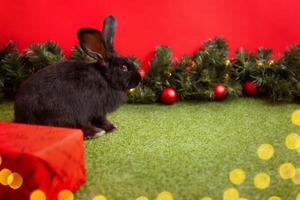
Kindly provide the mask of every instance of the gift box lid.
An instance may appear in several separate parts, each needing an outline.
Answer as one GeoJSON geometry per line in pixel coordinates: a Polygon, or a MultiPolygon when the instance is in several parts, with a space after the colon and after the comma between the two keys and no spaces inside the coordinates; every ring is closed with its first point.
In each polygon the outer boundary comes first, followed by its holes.
{"type": "MultiPolygon", "coordinates": [[[[58,192],[59,189],[68,189],[74,191],[80,187],[86,180],[84,158],[84,147],[83,132],[79,129],[75,129],[56,127],[22,124],[6,122],[0,122],[0,153],[3,161],[0,167],[0,170],[5,167],[13,171],[19,172],[23,177],[27,177],[30,181],[24,180],[24,186],[31,189],[39,187],[51,192],[52,193],[58,192]],[[43,180],[38,180],[37,176],[31,175],[36,178],[32,178],[27,174],[28,172],[44,174],[43,180]]],[[[27,189],[22,191],[29,191],[27,189]]],[[[0,183],[0,188],[2,187],[0,183]]]]}

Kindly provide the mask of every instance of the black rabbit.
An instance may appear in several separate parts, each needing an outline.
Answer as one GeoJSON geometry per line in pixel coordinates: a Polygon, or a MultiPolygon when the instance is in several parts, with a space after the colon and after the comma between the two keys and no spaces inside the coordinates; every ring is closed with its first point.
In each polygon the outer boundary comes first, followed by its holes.
{"type": "Polygon", "coordinates": [[[85,138],[93,138],[102,135],[106,132],[110,132],[117,128],[115,125],[106,119],[106,114],[112,112],[118,108],[123,101],[128,89],[136,87],[142,78],[130,60],[115,53],[113,44],[116,25],[115,17],[109,16],[104,21],[102,33],[96,29],[84,28],[80,29],[77,34],[82,49],[90,56],[98,60],[94,63],[89,63],[81,61],[65,61],[54,64],[44,68],[33,75],[23,82],[18,90],[14,107],[15,111],[15,122],[75,128],[79,128],[83,130],[85,138]]]}

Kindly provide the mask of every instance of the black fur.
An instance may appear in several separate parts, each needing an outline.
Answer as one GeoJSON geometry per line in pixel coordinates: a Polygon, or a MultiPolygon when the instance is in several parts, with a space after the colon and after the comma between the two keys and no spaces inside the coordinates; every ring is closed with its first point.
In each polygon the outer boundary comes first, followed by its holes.
{"type": "MultiPolygon", "coordinates": [[[[108,52],[108,57],[104,60],[100,57],[98,63],[88,63],[81,61],[65,61],[47,67],[37,72],[22,83],[16,95],[15,107],[15,122],[76,128],[81,128],[84,132],[86,138],[90,137],[94,137],[97,132],[105,131],[108,132],[116,128],[115,126],[106,119],[106,114],[114,111],[120,106],[124,99],[127,90],[138,85],[141,79],[132,62],[126,58],[108,52]]],[[[88,46],[86,49],[94,51],[93,47],[88,46]]],[[[102,52],[94,52],[99,55],[102,52]]]]}

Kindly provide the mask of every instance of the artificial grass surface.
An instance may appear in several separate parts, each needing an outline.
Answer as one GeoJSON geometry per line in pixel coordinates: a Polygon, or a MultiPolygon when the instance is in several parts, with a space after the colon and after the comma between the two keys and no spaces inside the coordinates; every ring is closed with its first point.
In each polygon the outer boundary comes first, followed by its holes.
{"type": "MultiPolygon", "coordinates": [[[[291,124],[290,117],[293,111],[300,107],[300,105],[291,103],[275,104],[263,100],[246,98],[227,100],[223,102],[183,102],[170,106],[156,104],[152,105],[125,105],[108,117],[120,127],[118,131],[94,140],[85,141],[85,154],[87,174],[87,182],[76,194],[76,199],[87,200],[98,194],[104,194],[108,200],[133,200],[140,195],[144,195],[153,200],[158,193],[165,190],[173,193],[176,200],[197,200],[203,196],[209,196],[215,199],[222,199],[223,190],[233,186],[228,179],[229,172],[235,168],[242,168],[247,174],[246,182],[236,187],[240,192],[240,196],[255,200],[263,200],[272,195],[278,195],[284,200],[292,200],[300,190],[300,186],[296,186],[291,180],[282,180],[277,173],[278,166],[284,162],[292,162],[296,167],[300,165],[300,154],[287,149],[284,144],[285,137],[292,132],[299,133],[299,128],[291,124]],[[256,155],[257,147],[263,143],[271,143],[275,149],[274,157],[268,161],[261,161],[256,155]],[[271,184],[267,189],[261,190],[255,189],[253,185],[253,178],[255,174],[260,172],[267,172],[271,177],[271,184]]],[[[0,120],[12,120],[12,103],[1,103],[0,108],[0,120]]]]}

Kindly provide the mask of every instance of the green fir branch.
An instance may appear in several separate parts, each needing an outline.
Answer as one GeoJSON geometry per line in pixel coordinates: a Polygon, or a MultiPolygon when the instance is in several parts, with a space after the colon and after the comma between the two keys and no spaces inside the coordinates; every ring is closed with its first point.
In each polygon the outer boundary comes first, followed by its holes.
{"type": "Polygon", "coordinates": [[[37,71],[47,66],[63,60],[65,59],[65,57],[62,50],[56,43],[52,42],[48,42],[43,44],[39,44],[35,43],[29,46],[25,53],[29,60],[32,64],[34,68],[34,71],[37,71]]]}

